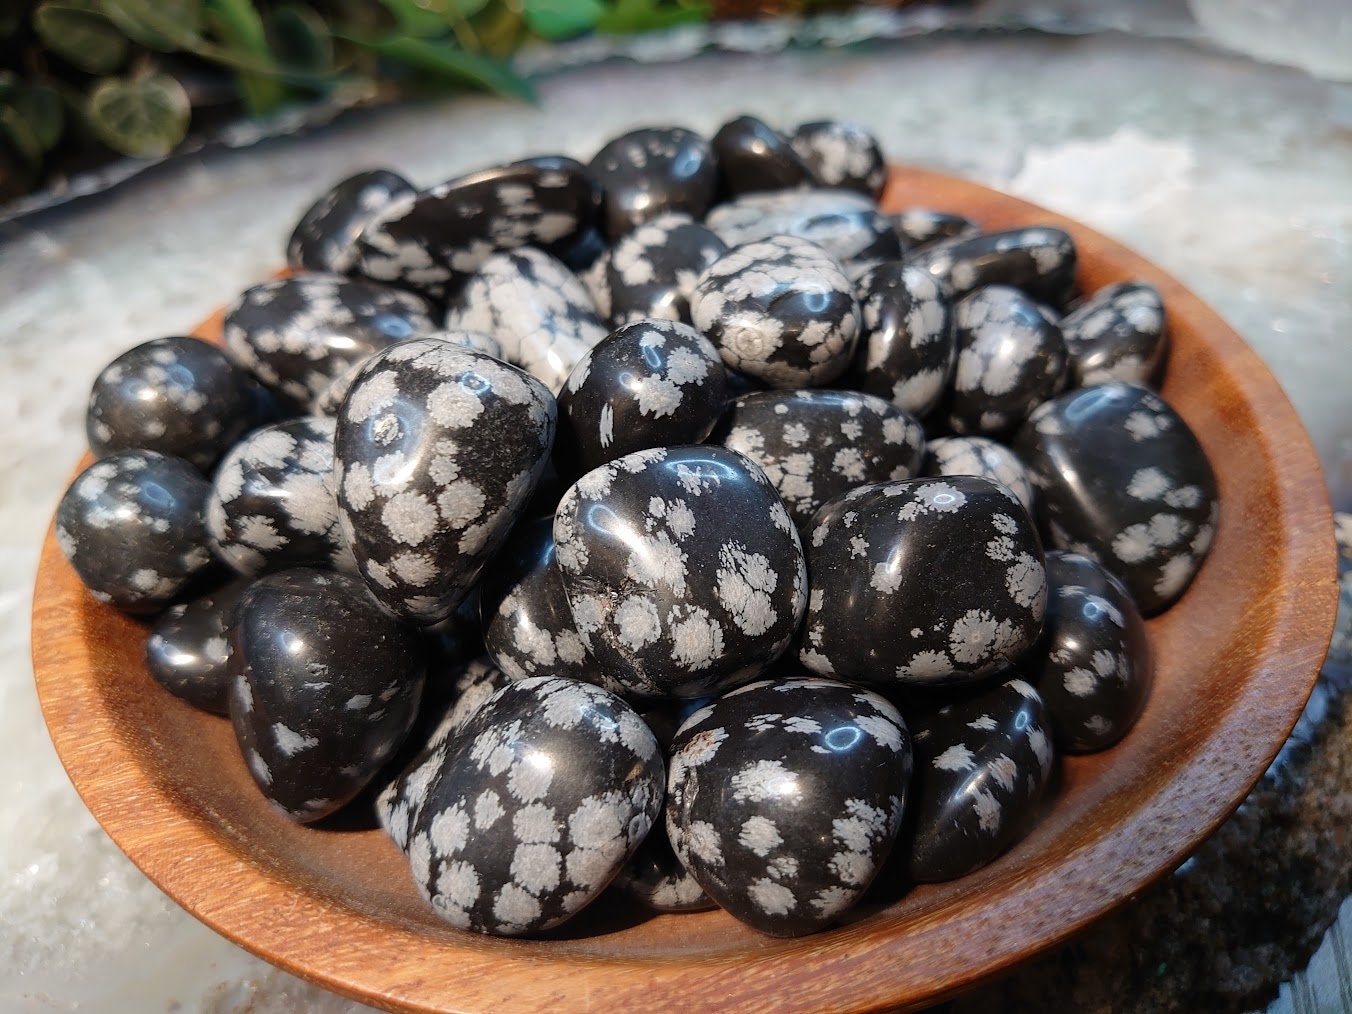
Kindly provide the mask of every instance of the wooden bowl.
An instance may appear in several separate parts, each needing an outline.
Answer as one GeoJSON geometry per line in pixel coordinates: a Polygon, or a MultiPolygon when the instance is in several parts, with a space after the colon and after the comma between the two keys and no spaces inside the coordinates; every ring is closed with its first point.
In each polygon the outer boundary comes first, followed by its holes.
{"type": "MultiPolygon", "coordinates": [[[[207,925],[274,964],[345,995],[393,1010],[851,1010],[932,1003],[997,974],[1070,936],[1178,865],[1237,806],[1275,755],[1303,707],[1330,639],[1336,608],[1335,552],[1325,484],[1307,436],[1272,375],[1234,332],[1182,285],[1130,251],[1070,220],[977,185],[920,170],[896,169],[883,202],[891,209],[920,205],[963,211],[989,228],[1048,223],[1066,228],[1078,241],[1082,289],[1136,277],[1157,285],[1168,309],[1175,344],[1163,393],[1195,430],[1216,468],[1222,497],[1221,523],[1210,557],[1180,604],[1148,624],[1159,667],[1152,699],[1134,731],[1110,752],[1066,760],[1055,806],[1029,836],[995,863],[958,881],[916,888],[895,904],[818,935],[791,940],[762,937],[720,912],[655,918],[608,899],[547,940],[494,939],[461,933],[441,922],[421,900],[397,848],[379,831],[327,832],[291,824],[264,804],[244,767],[228,722],[197,712],[160,689],[146,673],[143,625],[88,598],[49,532],[34,591],[33,650],[38,691],[52,738],[75,787],[108,834],[155,883],[207,925]]],[[[219,315],[198,333],[219,336],[219,315]]]]}

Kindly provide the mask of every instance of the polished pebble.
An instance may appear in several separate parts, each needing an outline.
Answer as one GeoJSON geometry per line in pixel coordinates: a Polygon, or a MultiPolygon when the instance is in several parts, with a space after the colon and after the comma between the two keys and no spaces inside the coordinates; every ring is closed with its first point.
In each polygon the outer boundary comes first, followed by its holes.
{"type": "Polygon", "coordinates": [[[857,190],[875,201],[880,199],[887,180],[887,165],[876,138],[862,126],[847,121],[828,120],[805,123],[797,128],[790,139],[790,145],[811,171],[820,186],[857,190]]]}
{"type": "Polygon", "coordinates": [[[368,278],[413,289],[439,301],[447,297],[494,252],[532,244],[556,249],[584,233],[594,224],[598,209],[596,185],[583,166],[568,158],[549,161],[529,160],[512,165],[487,169],[456,178],[417,194],[398,197],[362,233],[356,271],[368,278]]]}
{"type": "Polygon", "coordinates": [[[379,217],[397,199],[416,195],[416,188],[401,176],[389,169],[376,169],[356,174],[341,181],[326,192],[305,211],[287,243],[286,258],[288,266],[295,270],[347,274],[356,266],[359,254],[358,241],[364,229],[379,217]]]}
{"type": "Polygon", "coordinates": [[[250,580],[238,579],[187,602],[171,606],[155,620],[146,647],[147,668],[153,678],[169,692],[202,710],[220,715],[228,715],[230,683],[229,667],[230,645],[229,636],[236,604],[250,580]]]}
{"type": "Polygon", "coordinates": [[[231,675],[230,716],[248,768],[260,791],[292,820],[307,824],[338,811],[365,786],[402,744],[415,719],[424,682],[425,660],[418,636],[386,615],[359,580],[345,575],[306,568],[297,568],[257,579],[241,595],[231,633],[230,669],[231,675]]]}
{"type": "MultiPolygon", "coordinates": [[[[552,516],[519,523],[481,580],[481,609],[485,648],[497,666],[513,680],[536,675],[553,675],[597,683],[599,674],[587,658],[573,619],[555,559],[552,516]]],[[[616,683],[607,689],[621,689],[616,683]]]]}
{"type": "Polygon", "coordinates": [[[928,441],[921,474],[928,476],[974,475],[1002,484],[1013,493],[1032,516],[1035,506],[1034,489],[1023,464],[1009,448],[986,437],[972,436],[968,437],[942,437],[928,441]]]}
{"type": "Polygon", "coordinates": [[[467,283],[446,316],[446,329],[488,334],[498,342],[506,361],[522,368],[540,380],[552,392],[557,392],[581,357],[608,333],[585,287],[564,264],[539,249],[525,247],[489,256],[467,283]]]}
{"type": "Polygon", "coordinates": [[[706,218],[705,225],[730,247],[780,236],[793,236],[815,243],[844,265],[860,262],[894,259],[900,256],[901,246],[892,224],[870,199],[854,191],[839,189],[816,189],[807,191],[776,191],[748,194],[715,207],[706,218]]]}
{"type": "Polygon", "coordinates": [[[1158,379],[1169,349],[1163,300],[1154,286],[1144,282],[1123,282],[1106,286],[1096,291],[1062,320],[1061,326],[1069,355],[1072,381],[1075,386],[1085,387],[1116,380],[1153,385],[1158,379]]]}
{"type": "Polygon", "coordinates": [[[656,738],[630,706],[603,689],[568,679],[531,677],[498,690],[450,740],[415,819],[406,850],[416,885],[440,916],[458,928],[507,937],[540,932],[562,924],[600,895],[647,835],[662,806],[666,771],[656,738]]]}
{"type": "Polygon", "coordinates": [[[811,593],[800,645],[800,659],[812,672],[885,690],[914,685],[956,686],[1005,670],[1036,642],[1043,625],[1047,592],[1042,548],[1031,519],[1018,500],[1003,486],[975,476],[952,476],[939,479],[913,479],[860,487],[822,507],[806,540],[811,593]]]}
{"type": "Polygon", "coordinates": [[[638,695],[694,699],[753,679],[786,648],[801,619],[806,600],[806,575],[801,545],[787,510],[760,468],[741,455],[717,446],[683,446],[635,452],[588,473],[570,488],[557,508],[554,525],[557,558],[577,628],[589,653],[607,674],[638,695]]]}
{"type": "Polygon", "coordinates": [[[254,431],[229,451],[214,475],[207,510],[207,525],[212,551],[238,573],[248,576],[294,566],[353,566],[337,530],[337,501],[332,475],[335,420],[322,417],[297,417],[254,431]]]}
{"type": "Polygon", "coordinates": [[[715,198],[719,180],[717,158],[708,140],[696,133],[680,127],[636,129],[607,143],[590,162],[588,171],[604,191],[604,232],[612,242],[644,223],[667,213],[680,212],[701,219],[715,198]]]}
{"type": "Polygon", "coordinates": [[[863,322],[850,386],[887,399],[906,412],[922,418],[935,409],[949,388],[957,357],[950,302],[933,276],[915,267],[890,260],[870,269],[856,281],[863,322]]]}
{"type": "Polygon", "coordinates": [[[786,389],[826,385],[846,371],[854,354],[861,317],[851,284],[836,261],[818,245],[795,237],[781,236],[736,247],[706,270],[697,283],[691,303],[693,325],[714,343],[728,367],[756,377],[775,387],[786,389]]]}
{"type": "Polygon", "coordinates": [[[1093,752],[1111,747],[1130,731],[1146,704],[1153,681],[1153,660],[1144,620],[1123,584],[1087,557],[1054,550],[1047,553],[1049,596],[1043,646],[1023,667],[1044,700],[1057,747],[1068,753],[1093,752]]]}
{"type": "Polygon", "coordinates": [[[467,594],[524,509],[546,465],[553,442],[556,412],[553,397],[534,377],[480,352],[437,339],[421,339],[396,345],[373,359],[355,382],[340,410],[336,430],[334,478],[338,488],[340,525],[343,536],[376,598],[398,615],[422,623],[434,623],[448,616],[467,594]]]}
{"type": "Polygon", "coordinates": [[[876,694],[823,679],[765,680],[727,693],[688,718],[676,735],[668,775],[667,827],[676,855],[713,900],[740,921],[761,932],[783,937],[813,933],[830,925],[858,901],[885,862],[897,838],[911,774],[912,756],[907,726],[893,706],[876,694]]]}
{"type": "Polygon", "coordinates": [[[599,312],[615,326],[643,319],[665,319],[690,323],[689,297],[700,274],[727,251],[727,245],[709,229],[682,213],[667,213],[639,226],[620,239],[604,260],[603,278],[593,282],[599,291],[592,294],[599,312]]]}
{"type": "Polygon", "coordinates": [[[291,406],[303,412],[340,376],[352,366],[395,343],[435,331],[431,304],[416,295],[381,285],[329,275],[301,274],[260,284],[245,291],[224,313],[224,345],[227,353],[291,406]]]}
{"type": "Polygon", "coordinates": [[[1044,706],[1036,690],[1022,678],[1014,678],[935,710],[907,715],[914,740],[915,767],[906,843],[910,877],[919,882],[947,881],[966,875],[995,860],[1031,828],[1053,772],[1056,757],[1048,731],[1044,706]]]}
{"type": "Polygon", "coordinates": [[[948,425],[958,434],[1006,434],[1018,426],[1034,408],[1061,391],[1066,376],[1067,354],[1060,330],[1023,291],[999,284],[976,289],[959,299],[954,306],[954,334],[957,353],[951,396],[946,404],[948,425]]]}
{"type": "Polygon", "coordinates": [[[171,337],[151,340],[124,352],[102,370],[92,386],[86,416],[86,431],[91,451],[99,458],[120,450],[141,449],[181,457],[206,473],[238,438],[267,419],[270,405],[256,382],[215,346],[193,337],[171,337]]]}
{"type": "Polygon", "coordinates": [[[152,451],[128,450],[108,455],[82,471],[63,495],[55,516],[55,539],[93,598],[132,613],[157,611],[178,597],[211,563],[204,514],[211,486],[189,462],[152,451]]]}
{"type": "Polygon", "coordinates": [[[724,124],[712,138],[712,149],[716,153],[724,194],[736,196],[751,192],[814,186],[817,181],[812,169],[787,140],[772,127],[752,116],[741,116],[724,124]]]}
{"type": "Polygon", "coordinates": [[[1091,557],[1122,581],[1145,616],[1153,615],[1171,606],[1189,586],[1211,547],[1221,511],[1216,478],[1205,452],[1186,422],[1154,392],[1140,385],[1114,382],[1065,394],[1039,407],[1020,431],[1013,445],[1036,487],[1055,547],[1091,557]]]}
{"type": "Polygon", "coordinates": [[[927,270],[946,285],[954,299],[986,285],[1005,285],[1017,287],[1038,301],[1060,306],[1073,291],[1077,259],[1074,241],[1063,230],[1052,227],[1023,227],[998,232],[963,235],[926,245],[907,255],[906,261],[927,270]]]}
{"type": "Polygon", "coordinates": [[[906,252],[916,251],[930,244],[943,240],[973,235],[982,231],[977,223],[961,215],[951,212],[914,206],[889,216],[906,252]]]}
{"type": "Polygon", "coordinates": [[[554,462],[570,479],[628,453],[650,447],[701,442],[708,436],[721,415],[727,395],[726,372],[716,347],[690,326],[667,320],[646,320],[623,325],[587,353],[573,369],[558,396],[559,430],[554,462]]]}
{"type": "Polygon", "coordinates": [[[729,404],[714,439],[760,465],[783,499],[801,532],[821,505],[863,484],[909,478],[917,473],[923,457],[924,432],[915,418],[885,400],[857,392],[816,390],[758,392],[744,395],[729,404]]]}

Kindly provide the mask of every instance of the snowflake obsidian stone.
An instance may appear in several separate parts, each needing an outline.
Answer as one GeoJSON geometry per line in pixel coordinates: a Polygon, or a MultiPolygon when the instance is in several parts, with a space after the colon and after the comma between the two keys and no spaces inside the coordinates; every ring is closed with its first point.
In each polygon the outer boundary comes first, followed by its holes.
{"type": "Polygon", "coordinates": [[[977,288],[995,284],[1017,287],[1035,299],[1058,306],[1068,297],[1073,288],[1077,260],[1074,242],[1064,230],[1051,227],[1024,227],[999,232],[958,235],[951,239],[928,244],[906,256],[905,261],[926,270],[944,283],[953,297],[959,297],[977,288]]]}
{"type": "Polygon", "coordinates": [[[742,922],[773,936],[795,936],[823,929],[859,900],[888,856],[899,830],[911,769],[911,744],[901,715],[881,696],[824,679],[765,680],[730,692],[690,716],[675,736],[668,778],[667,826],[676,855],[713,900],[742,922]]]}
{"type": "Polygon", "coordinates": [[[518,935],[543,931],[565,922],[599,895],[648,834],[662,807],[665,770],[659,744],[636,712],[617,697],[600,688],[561,678],[530,678],[502,688],[449,740],[415,819],[407,850],[415,882],[440,916],[459,928],[500,935],[518,935]]]}
{"type": "Polygon", "coordinates": [[[300,417],[257,430],[232,448],[215,473],[207,509],[207,523],[213,551],[240,574],[251,575],[292,566],[351,564],[337,529],[337,502],[332,478],[335,420],[322,417],[300,417]]]}
{"type": "Polygon", "coordinates": [[[1028,513],[1006,487],[972,475],[917,479],[860,487],[820,509],[807,538],[811,588],[799,659],[813,672],[884,689],[907,685],[956,685],[1004,670],[1033,645],[1041,631],[1047,595],[1043,553],[1028,513]]]}
{"type": "Polygon", "coordinates": [[[728,367],[751,375],[779,388],[825,385],[845,372],[853,355],[860,324],[860,311],[851,285],[836,260],[814,243],[786,235],[735,247],[703,273],[690,302],[694,326],[713,341],[728,367]]]}
{"type": "Polygon", "coordinates": [[[689,298],[700,274],[727,251],[727,245],[709,229],[682,213],[668,213],[645,223],[620,239],[602,262],[596,283],[604,293],[598,301],[598,310],[615,325],[653,318],[690,322],[689,298]]]}
{"type": "Polygon", "coordinates": [[[950,305],[937,280],[920,269],[895,262],[883,262],[860,277],[857,286],[862,315],[862,325],[854,372],[858,389],[890,400],[900,408],[921,418],[935,408],[948,390],[956,358],[950,305]]]}
{"type": "Polygon", "coordinates": [[[549,392],[534,378],[483,353],[437,339],[405,342],[373,358],[359,376],[342,405],[337,424],[334,479],[338,488],[340,529],[364,577],[378,599],[397,614],[420,623],[434,623],[449,615],[474,585],[483,566],[501,544],[526,505],[548,459],[555,430],[555,404],[549,392]]]}
{"type": "Polygon", "coordinates": [[[584,475],[568,490],[557,509],[554,525],[557,558],[576,625],[590,655],[607,675],[637,694],[695,699],[752,679],[788,646],[806,602],[806,575],[801,545],[789,515],[762,470],[742,455],[715,446],[681,446],[635,452],[584,475]]]}
{"type": "Polygon", "coordinates": [[[380,217],[395,199],[413,196],[417,191],[406,179],[387,169],[377,169],[356,174],[338,183],[310,206],[301,218],[287,244],[287,263],[292,269],[345,274],[355,267],[359,254],[358,240],[365,228],[380,217]]]}

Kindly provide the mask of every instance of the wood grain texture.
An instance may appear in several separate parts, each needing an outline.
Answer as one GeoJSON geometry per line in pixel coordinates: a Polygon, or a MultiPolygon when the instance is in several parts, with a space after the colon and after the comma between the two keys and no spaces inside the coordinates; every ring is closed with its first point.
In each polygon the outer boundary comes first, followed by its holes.
{"type": "MultiPolygon", "coordinates": [[[[1162,292],[1175,340],[1164,394],[1196,431],[1218,474],[1223,510],[1212,554],[1180,604],[1148,625],[1159,664],[1154,694],[1136,729],[1112,751],[1066,761],[1055,804],[1029,837],[991,866],[956,882],[919,887],[888,908],[864,909],[838,929],[794,941],[761,937],[721,913],[653,917],[609,900],[543,940],[500,940],[461,934],[438,920],[420,899],[398,850],[378,831],[340,832],[295,826],[266,806],[249,779],[227,722],[195,711],[154,685],[143,664],[144,625],[88,598],[49,533],[41,557],[32,618],[36,682],[51,736],[78,792],[114,841],[170,896],[216,930],[271,962],[333,990],[394,1011],[663,1010],[828,1011],[918,1006],[954,994],[1056,944],[1172,869],[1231,812],[1270,762],[1301,712],[1330,639],[1336,607],[1335,553],[1329,504],[1315,454],[1290,404],[1258,357],[1195,295],[1137,255],[1075,222],[974,184],[916,169],[898,168],[883,201],[891,209],[920,205],[961,211],[991,229],[1026,224],[1058,224],[1076,237],[1083,290],[1131,277],[1151,281],[1162,292]]],[[[199,332],[219,336],[219,314],[199,332]]]]}

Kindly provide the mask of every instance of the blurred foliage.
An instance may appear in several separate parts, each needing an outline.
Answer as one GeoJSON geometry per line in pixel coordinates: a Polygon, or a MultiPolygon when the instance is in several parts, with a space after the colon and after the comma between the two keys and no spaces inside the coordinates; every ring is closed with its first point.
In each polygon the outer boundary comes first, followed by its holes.
{"type": "Polygon", "coordinates": [[[507,60],[520,45],[531,40],[557,41],[592,32],[632,33],[708,19],[711,0],[301,0],[0,0],[0,202],[118,154],[153,158],[171,152],[193,128],[205,130],[245,114],[262,117],[289,105],[339,93],[369,96],[469,88],[532,100],[531,85],[513,72],[507,60]]]}

